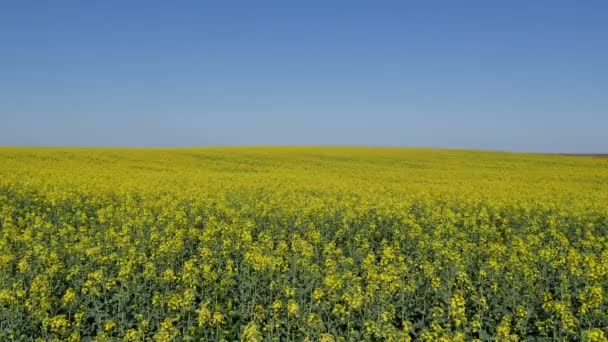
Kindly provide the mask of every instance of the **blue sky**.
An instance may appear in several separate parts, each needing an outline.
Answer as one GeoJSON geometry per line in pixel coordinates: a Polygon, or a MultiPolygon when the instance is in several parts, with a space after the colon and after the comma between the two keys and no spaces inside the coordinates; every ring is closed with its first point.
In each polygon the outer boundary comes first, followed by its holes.
{"type": "Polygon", "coordinates": [[[1,1],[0,10],[0,145],[139,146],[275,145],[357,145],[442,147],[547,152],[608,152],[608,1],[426,1],[422,2],[348,1],[243,1],[166,1],[162,2],[100,1],[1,1]]]}

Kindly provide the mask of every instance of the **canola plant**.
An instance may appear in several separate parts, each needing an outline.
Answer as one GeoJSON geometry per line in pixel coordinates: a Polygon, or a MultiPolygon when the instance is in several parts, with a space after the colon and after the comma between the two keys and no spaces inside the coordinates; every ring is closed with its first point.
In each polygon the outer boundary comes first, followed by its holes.
{"type": "Polygon", "coordinates": [[[470,341],[567,340],[608,341],[608,159],[582,157],[433,149],[302,147],[263,147],[176,149],[18,148],[0,147],[0,341],[234,341],[470,341]]]}

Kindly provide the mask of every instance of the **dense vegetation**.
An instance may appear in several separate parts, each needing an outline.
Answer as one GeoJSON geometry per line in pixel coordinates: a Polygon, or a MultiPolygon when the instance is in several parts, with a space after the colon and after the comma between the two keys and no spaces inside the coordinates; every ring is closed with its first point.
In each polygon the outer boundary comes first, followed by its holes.
{"type": "Polygon", "coordinates": [[[118,149],[0,148],[0,340],[160,340],[348,340],[513,340],[534,338],[605,341],[608,324],[608,159],[579,157],[426,149],[354,148],[301,148],[118,149]]]}

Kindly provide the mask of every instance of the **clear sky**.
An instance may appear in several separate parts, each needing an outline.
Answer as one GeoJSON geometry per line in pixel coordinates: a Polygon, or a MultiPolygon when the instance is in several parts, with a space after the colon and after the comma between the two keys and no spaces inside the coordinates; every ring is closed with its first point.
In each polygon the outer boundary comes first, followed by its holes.
{"type": "Polygon", "coordinates": [[[608,1],[328,1],[158,1],[23,1],[0,1],[0,145],[159,146],[256,145],[357,145],[442,147],[547,152],[608,152],[608,1]]]}

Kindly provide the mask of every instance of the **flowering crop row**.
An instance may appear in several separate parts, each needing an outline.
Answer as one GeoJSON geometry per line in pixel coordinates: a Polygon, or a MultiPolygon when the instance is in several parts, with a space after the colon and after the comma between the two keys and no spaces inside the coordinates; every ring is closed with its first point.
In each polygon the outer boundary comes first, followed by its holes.
{"type": "Polygon", "coordinates": [[[336,341],[385,340],[389,341],[488,340],[515,341],[534,337],[561,340],[606,341],[608,321],[608,159],[424,149],[338,148],[100,149],[0,148],[0,340],[114,341],[285,340],[336,341]]]}

